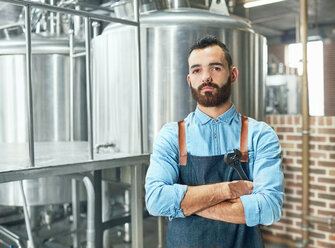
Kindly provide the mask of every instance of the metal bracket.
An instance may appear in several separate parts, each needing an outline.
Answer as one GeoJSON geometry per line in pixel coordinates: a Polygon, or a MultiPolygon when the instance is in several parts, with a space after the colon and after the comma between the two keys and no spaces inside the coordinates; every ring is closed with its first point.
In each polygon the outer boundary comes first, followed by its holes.
{"type": "Polygon", "coordinates": [[[304,134],[311,134],[311,133],[310,129],[306,130],[301,130],[301,133],[304,134]]]}
{"type": "Polygon", "coordinates": [[[304,231],[310,231],[313,229],[309,226],[301,226],[301,230],[304,231]]]}
{"type": "Polygon", "coordinates": [[[328,218],[328,227],[330,230],[335,223],[334,220],[334,217],[330,215],[328,218]]]}

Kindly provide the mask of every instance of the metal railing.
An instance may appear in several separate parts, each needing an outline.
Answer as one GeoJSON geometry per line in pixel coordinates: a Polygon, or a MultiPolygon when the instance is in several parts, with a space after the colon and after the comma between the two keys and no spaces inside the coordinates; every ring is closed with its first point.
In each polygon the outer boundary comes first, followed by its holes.
{"type": "MultiPolygon", "coordinates": [[[[13,174],[13,171],[1,173],[0,178],[4,182],[9,181],[22,180],[30,178],[38,178],[44,176],[60,175],[71,174],[89,170],[96,171],[100,171],[105,168],[119,167],[124,163],[132,165],[131,174],[132,181],[131,188],[131,212],[132,234],[132,248],[143,248],[143,227],[142,184],[142,167],[141,160],[148,160],[144,157],[140,159],[129,156],[129,159],[123,158],[115,159],[117,164],[113,165],[113,159],[94,161],[93,138],[92,90],[91,47],[91,38],[92,40],[91,30],[93,21],[100,21],[133,26],[137,27],[135,38],[135,44],[137,44],[139,75],[138,74],[139,93],[139,105],[141,132],[141,153],[143,153],[142,117],[141,84],[141,73],[140,34],[139,11],[139,0],[134,0],[134,21],[105,16],[80,10],[72,9],[41,3],[22,0],[0,0],[0,2],[5,2],[24,7],[25,11],[26,53],[26,64],[28,111],[29,165],[27,169],[20,170],[13,174]],[[89,161],[85,163],[76,163],[76,168],[70,164],[67,165],[63,164],[58,166],[46,168],[35,167],[35,152],[33,106],[32,77],[32,59],[31,14],[32,8],[35,8],[59,13],[68,14],[84,18],[85,30],[85,52],[79,55],[86,55],[86,75],[88,130],[89,161]],[[7,179],[5,174],[10,174],[11,180],[7,179]],[[134,165],[133,159],[140,164],[134,165]]],[[[72,60],[75,56],[73,49],[69,49],[69,56],[72,60]]],[[[73,42],[73,34],[70,34],[70,43],[73,42]]],[[[97,186],[97,190],[101,194],[101,190],[97,186]]],[[[98,245],[100,241],[96,241],[98,245]]]]}
{"type": "Polygon", "coordinates": [[[138,60],[139,73],[138,77],[139,89],[139,107],[138,111],[140,112],[141,148],[141,152],[143,152],[142,116],[141,85],[141,67],[140,63],[141,59],[140,48],[139,2],[139,0],[134,0],[134,17],[135,21],[128,20],[112,17],[97,14],[80,10],[66,8],[47,4],[22,0],[0,0],[0,2],[5,2],[24,7],[25,11],[26,46],[26,67],[27,79],[28,119],[29,167],[35,167],[34,131],[33,107],[32,82],[31,72],[32,64],[32,50],[31,27],[31,9],[36,8],[53,12],[67,14],[83,17],[85,25],[85,38],[86,70],[86,78],[87,100],[88,132],[89,159],[94,161],[93,130],[92,97],[92,86],[91,53],[91,37],[92,39],[91,31],[92,21],[99,21],[110,22],[133,26],[137,27],[135,38],[135,43],[137,44],[138,60]]]}

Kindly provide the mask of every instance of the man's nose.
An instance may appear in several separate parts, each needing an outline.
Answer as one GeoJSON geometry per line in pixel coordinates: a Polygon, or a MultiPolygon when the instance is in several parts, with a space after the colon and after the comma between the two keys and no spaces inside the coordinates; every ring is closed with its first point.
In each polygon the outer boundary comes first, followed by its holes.
{"type": "Polygon", "coordinates": [[[212,78],[209,70],[205,70],[203,71],[202,80],[204,82],[211,82],[212,80],[212,78]]]}

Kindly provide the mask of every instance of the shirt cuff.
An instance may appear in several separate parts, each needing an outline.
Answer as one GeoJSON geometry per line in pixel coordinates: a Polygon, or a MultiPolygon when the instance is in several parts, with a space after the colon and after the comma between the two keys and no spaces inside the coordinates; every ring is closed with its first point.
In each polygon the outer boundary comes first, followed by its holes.
{"type": "Polygon", "coordinates": [[[260,216],[258,204],[257,200],[255,199],[255,195],[244,195],[240,197],[240,198],[242,202],[244,209],[246,224],[246,225],[251,227],[259,224],[260,222],[260,216]]]}
{"type": "Polygon", "coordinates": [[[185,218],[185,217],[181,208],[180,209],[180,204],[183,199],[185,194],[187,190],[187,185],[175,184],[174,185],[176,194],[177,194],[175,205],[170,208],[171,215],[169,216],[169,220],[171,220],[175,218],[185,218]]]}

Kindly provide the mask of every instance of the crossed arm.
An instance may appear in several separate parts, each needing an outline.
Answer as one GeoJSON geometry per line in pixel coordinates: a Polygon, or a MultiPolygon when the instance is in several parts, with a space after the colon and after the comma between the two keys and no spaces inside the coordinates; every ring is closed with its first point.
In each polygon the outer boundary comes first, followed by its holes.
{"type": "MultiPolygon", "coordinates": [[[[166,216],[170,219],[179,218],[194,214],[207,218],[235,223],[245,223],[249,226],[254,226],[260,224],[265,225],[269,225],[280,219],[281,215],[281,209],[283,202],[283,175],[281,167],[280,146],[273,130],[269,127],[254,134],[258,149],[254,152],[252,172],[253,186],[253,192],[251,195],[251,187],[242,187],[244,181],[232,182],[223,182],[211,185],[193,186],[187,186],[178,183],[179,171],[177,160],[178,160],[178,148],[177,125],[170,126],[164,130],[172,133],[168,135],[159,135],[154,151],[151,157],[151,161],[146,178],[146,205],[149,213],[155,216],[166,216]],[[233,196],[234,189],[233,185],[240,186],[245,190],[236,190],[233,196]],[[257,136],[261,134],[263,142],[258,142],[257,136]],[[170,139],[176,140],[175,145],[170,145],[170,139]]],[[[244,184],[252,184],[249,182],[244,184]]]]}
{"type": "Polygon", "coordinates": [[[253,189],[253,183],[249,181],[241,181],[225,182],[207,185],[195,186],[189,186],[183,199],[180,206],[185,216],[195,214],[205,218],[239,224],[246,224],[244,213],[244,209],[241,200],[238,198],[242,195],[251,194],[253,189]]]}

